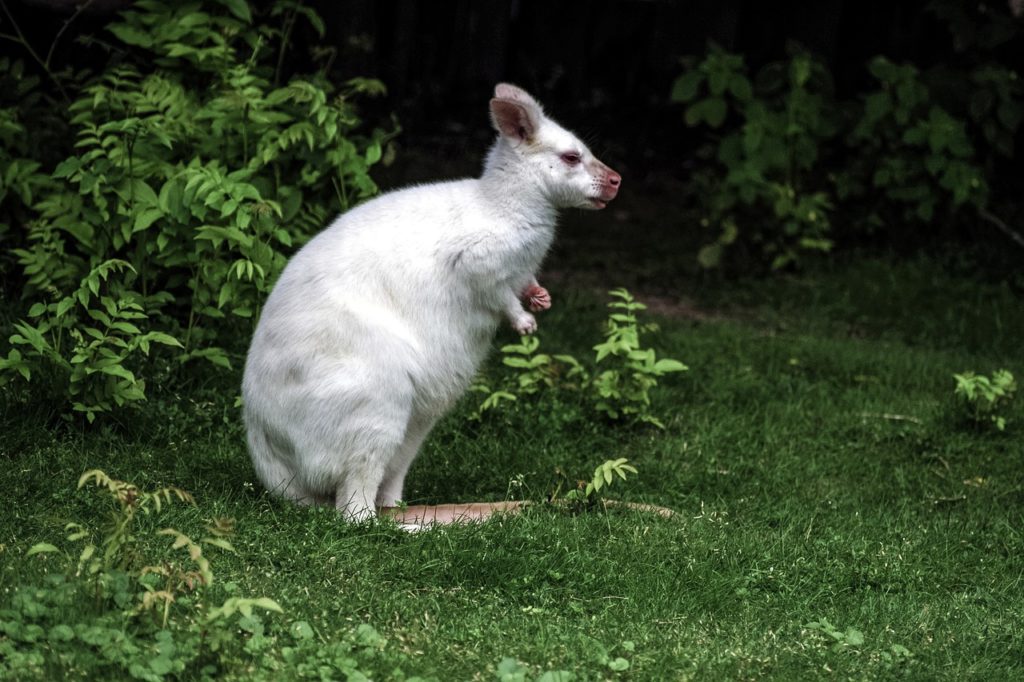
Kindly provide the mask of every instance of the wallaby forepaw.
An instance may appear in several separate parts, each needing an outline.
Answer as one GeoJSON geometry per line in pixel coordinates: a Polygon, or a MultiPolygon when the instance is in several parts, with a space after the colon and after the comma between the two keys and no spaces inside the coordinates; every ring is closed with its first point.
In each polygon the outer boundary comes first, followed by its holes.
{"type": "Polygon", "coordinates": [[[535,317],[531,314],[524,311],[512,321],[512,326],[515,331],[522,335],[528,335],[537,331],[537,323],[535,317]]]}
{"type": "Polygon", "coordinates": [[[530,285],[523,293],[523,297],[528,306],[531,311],[537,312],[551,308],[551,298],[549,292],[544,288],[538,285],[530,285]]]}

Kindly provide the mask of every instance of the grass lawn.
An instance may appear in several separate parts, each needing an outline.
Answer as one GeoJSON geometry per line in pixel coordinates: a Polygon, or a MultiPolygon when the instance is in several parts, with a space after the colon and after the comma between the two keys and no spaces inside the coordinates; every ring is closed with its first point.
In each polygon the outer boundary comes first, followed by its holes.
{"type": "MultiPolygon", "coordinates": [[[[250,469],[235,401],[238,375],[200,369],[174,385],[153,386],[145,408],[104,429],[57,428],[49,405],[4,403],[0,466],[0,678],[195,679],[362,679],[436,678],[442,680],[534,679],[549,671],[570,671],[578,679],[1021,679],[1024,675],[1024,401],[1018,396],[1007,432],[970,428],[955,417],[952,373],[1006,368],[1024,378],[1024,305],[1005,287],[967,282],[924,260],[901,264],[869,259],[804,276],[702,288],[695,299],[701,314],[660,316],[661,333],[646,337],[662,356],[683,360],[691,371],[665,378],[653,398],[666,430],[620,428],[595,419],[574,394],[548,394],[477,422],[467,420],[478,397],[470,396],[434,432],[408,478],[409,503],[546,498],[558,469],[583,478],[605,459],[628,456],[640,473],[613,486],[609,496],[677,509],[674,520],[628,510],[576,514],[540,505],[515,518],[407,534],[388,524],[345,526],[331,510],[297,508],[264,495],[250,469]],[[74,490],[80,473],[93,467],[147,489],[172,483],[194,493],[198,507],[177,505],[138,520],[134,567],[186,558],[153,531],[170,525],[198,539],[208,517],[235,518],[234,554],[205,546],[217,581],[196,594],[181,586],[162,635],[158,614],[133,615],[138,584],[120,590],[130,601],[102,600],[87,576],[51,585],[46,576],[73,573],[81,544],[64,541],[66,522],[101,528],[112,505],[93,488],[74,490]],[[229,596],[271,597],[284,609],[195,624],[229,596]],[[48,541],[69,552],[26,556],[27,548],[48,541]]],[[[557,306],[541,319],[542,348],[586,358],[600,337],[605,302],[586,287],[554,289],[557,306]]]]}

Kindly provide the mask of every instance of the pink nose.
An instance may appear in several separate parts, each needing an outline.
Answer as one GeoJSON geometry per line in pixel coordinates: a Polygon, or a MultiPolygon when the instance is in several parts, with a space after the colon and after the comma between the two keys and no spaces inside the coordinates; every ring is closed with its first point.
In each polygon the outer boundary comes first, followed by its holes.
{"type": "Polygon", "coordinates": [[[607,169],[602,192],[606,200],[611,200],[616,196],[621,183],[621,176],[611,169],[607,169]]]}

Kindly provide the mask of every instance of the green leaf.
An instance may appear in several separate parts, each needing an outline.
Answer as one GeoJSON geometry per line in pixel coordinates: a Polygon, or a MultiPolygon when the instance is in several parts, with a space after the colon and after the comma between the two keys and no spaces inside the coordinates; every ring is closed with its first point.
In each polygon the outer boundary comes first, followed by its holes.
{"type": "Polygon", "coordinates": [[[164,215],[162,210],[155,206],[153,206],[136,213],[132,229],[133,233],[142,231],[148,228],[164,215]]]}
{"type": "Polygon", "coordinates": [[[739,74],[734,74],[729,83],[729,91],[739,102],[747,102],[751,100],[753,96],[752,86],[746,76],[739,74]]]}
{"type": "Polygon", "coordinates": [[[252,601],[252,604],[261,608],[279,613],[284,613],[283,608],[273,599],[266,597],[261,597],[252,601]]]}
{"type": "Polygon", "coordinates": [[[678,102],[689,102],[696,96],[699,86],[703,79],[703,74],[698,70],[693,70],[678,77],[673,85],[670,96],[671,101],[678,102]]]}
{"type": "Polygon", "coordinates": [[[618,657],[608,662],[608,668],[615,672],[622,672],[629,669],[630,665],[629,661],[626,658],[618,657]]]}
{"type": "Polygon", "coordinates": [[[162,677],[172,672],[175,668],[174,662],[167,656],[161,654],[150,659],[149,663],[149,667],[152,672],[159,677],[162,677]]]}
{"type": "Polygon", "coordinates": [[[372,165],[377,163],[382,157],[382,149],[379,141],[375,141],[367,147],[365,154],[365,158],[367,165],[372,165]]]}
{"type": "Polygon", "coordinates": [[[699,251],[697,259],[699,264],[706,269],[714,269],[720,265],[722,254],[722,245],[718,243],[714,243],[703,246],[699,251]]]}
{"type": "Polygon", "coordinates": [[[235,553],[236,551],[231,543],[227,540],[223,538],[209,537],[202,540],[206,544],[211,545],[230,552],[235,553]]]}
{"type": "Polygon", "coordinates": [[[659,373],[685,371],[689,368],[684,364],[676,360],[670,359],[663,359],[657,361],[654,365],[654,370],[659,373]]]}
{"type": "Polygon", "coordinates": [[[727,113],[727,108],[725,100],[720,97],[713,97],[705,100],[701,103],[703,120],[707,122],[711,127],[716,128],[720,127],[724,121],[727,113]]]}
{"type": "Polygon", "coordinates": [[[62,623],[54,626],[49,630],[48,639],[52,642],[58,642],[62,643],[72,641],[75,637],[74,629],[70,626],[62,623]]]}
{"type": "Polygon", "coordinates": [[[231,369],[231,364],[227,355],[223,349],[216,347],[195,350],[181,357],[182,362],[195,358],[200,358],[205,359],[213,364],[227,369],[231,369]]]}
{"type": "Polygon", "coordinates": [[[101,373],[122,378],[131,383],[135,383],[136,380],[134,374],[119,364],[105,365],[99,369],[101,373]]]}
{"type": "Polygon", "coordinates": [[[252,18],[251,12],[247,0],[217,0],[223,5],[229,9],[237,18],[247,23],[252,23],[252,18]]]}
{"type": "Polygon", "coordinates": [[[307,640],[315,637],[315,632],[308,622],[304,621],[295,621],[288,627],[289,631],[296,640],[307,640]]]}
{"type": "Polygon", "coordinates": [[[57,165],[51,176],[56,179],[62,179],[70,177],[76,173],[81,168],[82,162],[79,157],[69,157],[57,165]]]}
{"type": "Polygon", "coordinates": [[[26,556],[31,556],[42,553],[52,553],[61,551],[55,546],[46,542],[42,543],[38,543],[34,545],[27,551],[26,556]]]}
{"type": "Polygon", "coordinates": [[[183,346],[180,341],[168,334],[163,332],[153,331],[154,332],[149,332],[145,335],[147,340],[165,345],[183,348],[183,346]]]}
{"type": "Polygon", "coordinates": [[[158,204],[158,196],[149,184],[143,180],[137,178],[132,180],[131,184],[132,200],[137,206],[140,205],[146,207],[156,207],[158,204]]]}
{"type": "Polygon", "coordinates": [[[139,30],[129,24],[120,23],[108,25],[108,30],[123,42],[127,44],[145,48],[150,48],[153,44],[153,40],[151,35],[145,32],[139,30]]]}
{"type": "Polygon", "coordinates": [[[165,213],[171,215],[177,215],[182,205],[183,191],[182,185],[178,178],[174,177],[166,181],[161,188],[158,198],[158,207],[165,213]]]}

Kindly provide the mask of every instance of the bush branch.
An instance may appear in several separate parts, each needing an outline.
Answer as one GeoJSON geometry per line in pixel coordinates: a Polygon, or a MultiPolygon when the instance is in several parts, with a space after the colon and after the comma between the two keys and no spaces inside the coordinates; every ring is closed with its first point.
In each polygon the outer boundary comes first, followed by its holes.
{"type": "Polygon", "coordinates": [[[1013,241],[1017,243],[1019,246],[1024,247],[1024,236],[1012,229],[1001,219],[984,208],[980,208],[978,213],[980,217],[989,222],[995,226],[1013,241]]]}

